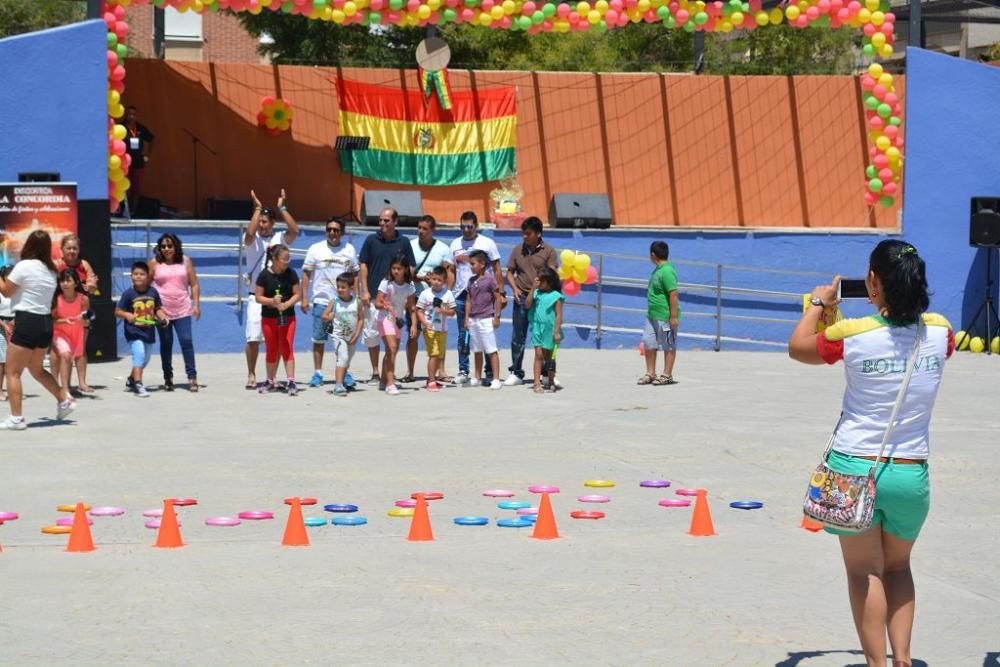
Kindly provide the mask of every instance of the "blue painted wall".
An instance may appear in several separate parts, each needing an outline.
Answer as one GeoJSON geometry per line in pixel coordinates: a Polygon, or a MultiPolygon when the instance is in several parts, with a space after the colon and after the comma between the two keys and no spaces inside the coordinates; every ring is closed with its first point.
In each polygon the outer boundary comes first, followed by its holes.
{"type": "Polygon", "coordinates": [[[107,101],[106,27],[103,21],[96,20],[23,35],[0,40],[0,70],[3,82],[3,93],[0,97],[0,117],[4,120],[0,135],[0,181],[16,181],[18,172],[59,172],[64,181],[77,183],[79,199],[107,199],[107,101]]]}
{"type": "Polygon", "coordinates": [[[905,237],[915,244],[928,265],[928,278],[933,291],[932,308],[947,316],[956,329],[966,327],[985,296],[986,250],[969,247],[970,198],[974,196],[1000,196],[1000,69],[915,48],[907,48],[906,151],[903,226],[905,237]]]}

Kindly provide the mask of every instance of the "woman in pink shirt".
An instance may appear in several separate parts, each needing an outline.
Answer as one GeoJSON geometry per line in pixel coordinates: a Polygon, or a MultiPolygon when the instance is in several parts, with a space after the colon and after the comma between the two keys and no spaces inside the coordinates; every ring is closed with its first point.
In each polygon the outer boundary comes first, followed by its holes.
{"type": "Polygon", "coordinates": [[[158,240],[154,257],[149,263],[154,286],[161,297],[163,310],[168,319],[167,325],[158,329],[159,333],[161,363],[164,376],[164,391],[173,391],[173,378],[172,355],[174,335],[178,337],[184,361],[189,390],[196,393],[199,389],[192,338],[192,314],[195,320],[200,318],[200,287],[195,269],[190,258],[184,256],[180,239],[172,233],[164,233],[158,240]]]}

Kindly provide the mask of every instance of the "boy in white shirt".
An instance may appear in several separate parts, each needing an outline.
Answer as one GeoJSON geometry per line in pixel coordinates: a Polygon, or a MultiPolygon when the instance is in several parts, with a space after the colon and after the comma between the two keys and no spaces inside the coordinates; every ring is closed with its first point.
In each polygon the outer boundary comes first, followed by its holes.
{"type": "Polygon", "coordinates": [[[336,297],[329,301],[322,315],[322,321],[330,323],[331,329],[329,336],[336,359],[335,373],[336,383],[333,392],[335,396],[346,397],[345,378],[355,351],[355,346],[363,328],[363,311],[359,309],[359,301],[353,293],[353,287],[356,282],[356,276],[349,272],[343,272],[336,279],[336,297]]]}
{"type": "Polygon", "coordinates": [[[453,293],[446,287],[447,271],[443,266],[437,266],[427,276],[429,286],[420,294],[416,306],[416,314],[422,326],[428,360],[428,376],[426,388],[430,391],[439,391],[438,377],[443,373],[444,360],[447,347],[447,318],[455,315],[456,302],[453,293]]]}

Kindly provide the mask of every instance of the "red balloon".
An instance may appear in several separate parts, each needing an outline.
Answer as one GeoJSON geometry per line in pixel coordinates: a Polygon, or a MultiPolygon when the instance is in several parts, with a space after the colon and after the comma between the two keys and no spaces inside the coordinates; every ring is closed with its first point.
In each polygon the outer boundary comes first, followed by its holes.
{"type": "Polygon", "coordinates": [[[574,279],[568,279],[562,282],[562,291],[564,295],[571,297],[576,296],[580,291],[580,286],[574,279]]]}
{"type": "Polygon", "coordinates": [[[118,140],[114,140],[113,143],[112,152],[116,155],[120,156],[126,154],[126,146],[124,141],[118,140]]]}
{"type": "Polygon", "coordinates": [[[593,265],[589,265],[586,270],[586,277],[585,284],[593,284],[597,279],[597,270],[593,265]]]}
{"type": "Polygon", "coordinates": [[[122,5],[117,5],[113,11],[114,16],[119,20],[124,20],[126,14],[125,9],[122,5]]]}
{"type": "Polygon", "coordinates": [[[117,82],[123,81],[126,75],[126,71],[124,67],[120,65],[116,65],[110,73],[110,77],[112,81],[117,82]]]}

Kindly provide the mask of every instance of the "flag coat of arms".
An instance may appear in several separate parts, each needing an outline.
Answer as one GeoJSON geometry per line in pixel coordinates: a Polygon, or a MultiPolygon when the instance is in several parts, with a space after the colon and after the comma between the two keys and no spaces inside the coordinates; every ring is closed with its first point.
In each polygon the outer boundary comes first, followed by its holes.
{"type": "Polygon", "coordinates": [[[516,89],[512,87],[487,88],[474,91],[451,91],[451,109],[444,110],[437,99],[424,100],[419,90],[403,90],[342,79],[337,80],[340,134],[348,136],[366,136],[370,138],[369,150],[341,152],[342,166],[356,176],[395,183],[421,185],[453,185],[496,180],[515,172],[516,118],[516,89]]]}

